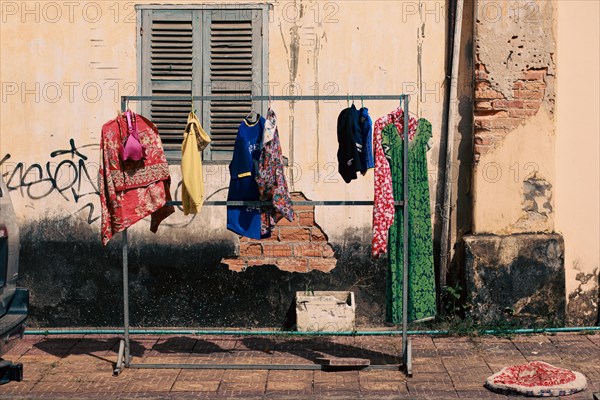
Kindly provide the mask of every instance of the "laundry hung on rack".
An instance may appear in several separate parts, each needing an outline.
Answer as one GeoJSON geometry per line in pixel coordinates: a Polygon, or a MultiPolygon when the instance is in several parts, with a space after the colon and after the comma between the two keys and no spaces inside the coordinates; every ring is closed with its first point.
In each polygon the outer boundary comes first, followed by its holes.
{"type": "Polygon", "coordinates": [[[359,123],[360,135],[362,142],[362,150],[360,154],[362,168],[364,169],[360,172],[364,175],[366,171],[374,168],[374,159],[372,141],[372,128],[373,124],[367,108],[363,106],[359,111],[359,123]]]}
{"type": "Polygon", "coordinates": [[[102,125],[100,151],[99,185],[101,209],[101,244],[106,245],[115,233],[123,231],[145,217],[151,215],[151,231],[156,232],[160,223],[174,211],[173,206],[166,206],[166,202],[171,200],[170,191],[170,176],[168,166],[156,125],[141,115],[129,111],[102,125]],[[130,140],[136,140],[135,137],[139,138],[139,142],[132,146],[130,140]],[[132,135],[132,130],[137,133],[132,135]]]}
{"type": "Polygon", "coordinates": [[[372,122],[368,113],[368,109],[363,107],[358,111],[354,104],[340,112],[338,117],[337,126],[338,152],[337,150],[338,171],[347,184],[358,177],[358,171],[364,176],[369,169],[374,167],[372,148],[372,122]]]}
{"type": "MultiPolygon", "coordinates": [[[[400,135],[404,136],[404,110],[399,106],[396,110],[376,120],[374,124],[373,135],[373,143],[375,163],[374,176],[373,232],[372,247],[372,256],[376,258],[385,253],[388,247],[388,232],[393,222],[395,213],[394,198],[392,187],[392,180],[390,167],[382,147],[382,131],[387,125],[391,124],[395,125],[400,135]]],[[[409,140],[413,140],[417,127],[417,120],[409,115],[409,140]]]]}
{"type": "Polygon", "coordinates": [[[181,161],[182,181],[182,202],[184,215],[199,213],[204,201],[204,190],[202,160],[202,152],[212,140],[202,127],[195,113],[190,111],[184,133],[184,137],[182,145],[182,157],[181,161]]]}
{"type": "Polygon", "coordinates": [[[262,207],[261,218],[261,237],[270,233],[280,219],[285,218],[292,223],[294,216],[292,203],[285,176],[284,165],[277,124],[276,113],[269,107],[263,131],[256,180],[259,189],[260,201],[270,202],[271,205],[262,207]]]}
{"type": "MultiPolygon", "coordinates": [[[[260,150],[265,123],[265,118],[257,114],[256,121],[249,121],[247,117],[239,126],[234,146],[233,156],[229,166],[230,174],[230,180],[227,201],[260,201],[260,194],[256,178],[261,150],[260,150]]],[[[227,229],[239,235],[254,239],[270,237],[270,230],[265,235],[261,234],[261,208],[257,206],[227,206],[227,229]]]]}
{"type": "MultiPolygon", "coordinates": [[[[404,199],[404,173],[408,173],[408,202],[407,206],[408,218],[408,280],[406,287],[408,291],[407,321],[423,321],[433,318],[436,313],[436,297],[429,187],[426,153],[428,149],[428,142],[432,135],[431,124],[426,120],[421,118],[416,122],[417,128],[413,139],[409,140],[408,161],[408,171],[403,171],[404,163],[404,139],[399,133],[395,123],[390,123],[383,128],[381,135],[381,145],[391,171],[392,191],[395,201],[404,199]]],[[[403,299],[404,261],[404,212],[396,212],[389,231],[388,246],[388,278],[386,282],[386,319],[390,322],[398,324],[402,322],[403,299]]]]}

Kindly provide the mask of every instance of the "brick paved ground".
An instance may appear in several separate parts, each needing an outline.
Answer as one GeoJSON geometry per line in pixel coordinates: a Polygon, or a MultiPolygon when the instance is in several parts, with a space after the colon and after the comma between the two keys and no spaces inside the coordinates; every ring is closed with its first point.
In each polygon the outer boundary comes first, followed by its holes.
{"type": "MultiPolygon", "coordinates": [[[[79,336],[27,336],[4,358],[24,365],[24,381],[0,385],[0,399],[156,399],[220,398],[275,399],[497,399],[508,397],[490,392],[482,386],[486,377],[506,366],[537,360],[580,371],[588,377],[588,389],[568,399],[593,399],[593,392],[600,392],[600,335],[559,334],[549,335],[515,336],[511,338],[479,337],[474,338],[413,336],[413,378],[406,378],[401,372],[385,370],[325,372],[319,371],[184,369],[127,369],[118,377],[112,376],[118,345],[118,337],[97,335],[79,336]]],[[[192,363],[313,364],[316,357],[326,355],[369,358],[372,364],[395,364],[402,340],[397,337],[246,337],[224,336],[132,336],[132,363],[192,363]]]]}

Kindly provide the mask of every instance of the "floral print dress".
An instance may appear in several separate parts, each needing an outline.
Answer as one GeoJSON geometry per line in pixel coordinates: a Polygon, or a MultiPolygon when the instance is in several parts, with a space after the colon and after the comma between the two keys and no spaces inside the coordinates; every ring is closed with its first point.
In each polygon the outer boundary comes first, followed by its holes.
{"type": "MultiPolygon", "coordinates": [[[[392,179],[390,170],[390,166],[386,159],[382,146],[382,131],[388,124],[394,124],[401,137],[403,137],[404,114],[403,109],[400,107],[394,111],[387,115],[376,120],[374,125],[373,140],[374,156],[375,160],[374,179],[373,231],[372,250],[372,257],[376,258],[387,252],[388,238],[388,232],[393,222],[395,213],[394,198],[392,191],[392,179]]],[[[409,139],[412,140],[415,134],[417,126],[417,120],[409,115],[409,139]]]]}
{"type": "MultiPolygon", "coordinates": [[[[428,141],[432,135],[431,125],[426,119],[419,119],[414,139],[409,142],[408,163],[408,183],[409,187],[408,200],[408,280],[408,321],[417,321],[433,318],[436,313],[436,297],[429,187],[426,154],[428,141]]],[[[397,324],[402,322],[403,299],[402,295],[404,263],[403,252],[404,239],[403,235],[404,221],[404,212],[396,212],[389,232],[388,245],[388,254],[389,275],[386,284],[386,319],[390,322],[397,324]]],[[[404,199],[403,175],[403,139],[399,134],[395,124],[389,124],[382,131],[382,148],[389,163],[391,172],[393,196],[399,202],[404,199]]]]}
{"type": "Polygon", "coordinates": [[[284,217],[291,222],[294,218],[291,199],[286,181],[284,167],[282,152],[278,132],[276,114],[272,109],[268,109],[265,125],[256,178],[261,201],[268,201],[273,204],[262,208],[261,219],[261,234],[264,235],[270,233],[280,219],[284,217]]]}

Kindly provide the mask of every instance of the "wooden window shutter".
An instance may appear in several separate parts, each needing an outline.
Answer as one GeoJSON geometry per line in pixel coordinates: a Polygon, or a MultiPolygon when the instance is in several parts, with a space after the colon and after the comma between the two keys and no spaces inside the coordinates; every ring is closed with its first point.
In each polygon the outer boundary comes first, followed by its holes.
{"type": "MultiPolygon", "coordinates": [[[[205,54],[204,78],[203,93],[208,94],[231,97],[231,99],[211,101],[210,106],[205,108],[204,121],[211,135],[210,157],[214,160],[221,159],[230,159],[239,125],[252,109],[252,102],[235,98],[241,96],[259,95],[263,93],[262,82],[262,14],[259,10],[240,9],[238,10],[229,10],[207,11],[204,19],[204,45],[207,50],[205,54]]],[[[254,110],[260,112],[259,103],[255,103],[254,110]]]]}
{"type": "MultiPolygon", "coordinates": [[[[195,102],[194,107],[206,131],[211,135],[212,143],[205,151],[204,158],[215,160],[230,160],[239,124],[252,108],[252,103],[235,97],[263,94],[264,63],[263,44],[263,12],[259,9],[237,9],[205,10],[195,9],[146,9],[142,11],[141,36],[141,94],[157,96],[187,96],[215,95],[232,97],[226,101],[195,102]]],[[[158,127],[167,158],[171,162],[178,162],[181,158],[181,145],[188,114],[191,109],[191,101],[178,102],[154,100],[142,103],[141,112],[152,120],[158,127]]],[[[256,102],[253,109],[260,112],[260,103],[256,102]]]]}
{"type": "MultiPolygon", "coordinates": [[[[146,10],[143,15],[142,30],[142,95],[165,96],[182,96],[191,97],[197,87],[201,87],[201,39],[200,18],[197,12],[190,10],[146,10]]],[[[181,159],[181,146],[188,115],[191,109],[191,100],[180,102],[153,100],[142,105],[142,113],[148,116],[157,125],[168,161],[177,161],[181,159]]],[[[200,109],[201,103],[194,108],[200,109]]]]}

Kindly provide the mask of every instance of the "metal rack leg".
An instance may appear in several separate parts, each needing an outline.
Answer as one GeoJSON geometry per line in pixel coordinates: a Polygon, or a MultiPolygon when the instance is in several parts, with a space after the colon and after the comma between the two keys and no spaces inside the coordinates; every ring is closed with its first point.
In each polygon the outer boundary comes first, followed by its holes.
{"type": "Polygon", "coordinates": [[[408,233],[409,226],[408,203],[409,184],[408,177],[408,153],[409,131],[409,101],[407,97],[404,97],[404,110],[403,133],[404,137],[403,144],[403,216],[403,283],[402,294],[403,298],[402,323],[402,344],[404,365],[405,371],[409,377],[412,375],[412,367],[411,346],[407,335],[408,325],[408,287],[409,271],[408,233]]]}
{"type": "Polygon", "coordinates": [[[410,338],[407,339],[406,349],[404,350],[403,357],[403,362],[405,374],[409,377],[412,377],[413,373],[412,372],[412,342],[410,338]]]}
{"type": "Polygon", "coordinates": [[[130,350],[129,327],[129,308],[128,277],[128,245],[127,230],[122,231],[122,247],[123,279],[123,294],[124,316],[124,337],[120,342],[116,366],[113,373],[116,377],[121,373],[124,367],[130,367],[130,350]]]}
{"type": "MultiPolygon", "coordinates": [[[[124,338],[121,342],[123,345],[123,353],[125,367],[129,367],[130,363],[130,349],[129,326],[130,328],[129,319],[129,301],[128,278],[128,231],[126,228],[122,233],[122,252],[123,274],[123,293],[124,315],[124,338]]],[[[125,96],[121,96],[121,112],[125,112],[127,107],[127,100],[125,96]]],[[[120,349],[120,355],[122,352],[120,349]]]]}
{"type": "Polygon", "coordinates": [[[127,230],[124,230],[122,239],[123,243],[123,285],[124,307],[124,361],[125,367],[129,367],[130,361],[130,349],[129,326],[129,302],[128,279],[128,241],[127,230]]]}
{"type": "Polygon", "coordinates": [[[117,359],[117,363],[113,373],[114,376],[118,376],[122,371],[123,367],[124,349],[124,341],[122,338],[120,341],[118,356],[117,359]]]}

